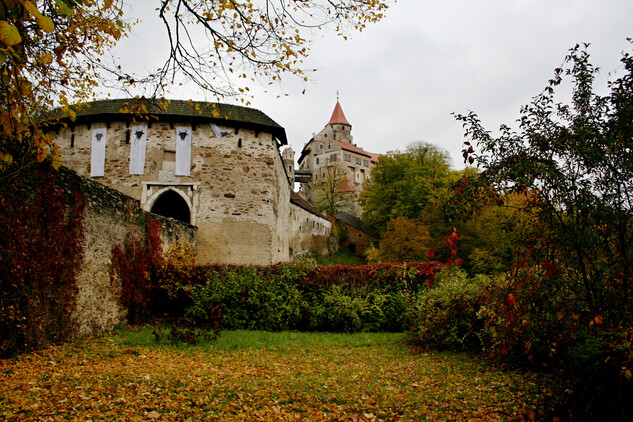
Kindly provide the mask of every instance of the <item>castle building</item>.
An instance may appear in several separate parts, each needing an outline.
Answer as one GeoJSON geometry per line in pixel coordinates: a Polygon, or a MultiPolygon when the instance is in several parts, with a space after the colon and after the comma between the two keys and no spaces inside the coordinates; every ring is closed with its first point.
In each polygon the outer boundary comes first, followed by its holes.
{"type": "Polygon", "coordinates": [[[345,117],[338,99],[332,115],[326,126],[318,133],[314,135],[304,147],[298,161],[299,168],[296,174],[296,179],[301,185],[301,192],[308,201],[314,201],[314,187],[319,181],[328,176],[328,168],[337,167],[344,171],[345,178],[337,189],[349,192],[351,197],[351,203],[347,208],[341,210],[359,218],[363,211],[358,202],[358,196],[362,188],[363,183],[369,178],[371,171],[378,159],[379,154],[370,153],[355,145],[351,133],[352,126],[345,117]]]}
{"type": "Polygon", "coordinates": [[[74,120],[67,119],[50,126],[50,135],[60,147],[65,166],[139,200],[143,209],[198,227],[196,247],[200,263],[251,264],[265,265],[292,260],[292,256],[308,251],[327,252],[327,242],[332,226],[320,213],[293,194],[294,174],[294,154],[290,148],[281,155],[280,148],[287,144],[285,129],[262,112],[251,108],[223,104],[186,101],[164,100],[151,102],[144,99],[120,99],[93,102],[75,109],[74,120]]]}

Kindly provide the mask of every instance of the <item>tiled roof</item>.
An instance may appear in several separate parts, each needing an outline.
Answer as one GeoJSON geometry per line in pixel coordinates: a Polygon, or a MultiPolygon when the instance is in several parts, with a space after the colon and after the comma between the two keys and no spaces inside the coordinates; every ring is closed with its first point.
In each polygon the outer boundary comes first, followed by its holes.
{"type": "Polygon", "coordinates": [[[328,121],[328,125],[339,124],[350,126],[352,125],[347,121],[347,120],[343,112],[339,102],[337,100],[333,113],[329,122],[328,121]]]}
{"type": "Polygon", "coordinates": [[[334,218],[337,220],[342,221],[357,229],[366,233],[372,236],[376,236],[375,231],[360,219],[346,212],[338,210],[340,211],[336,211],[334,218]]]}
{"type": "Polygon", "coordinates": [[[239,127],[243,127],[262,130],[273,134],[283,146],[287,144],[285,129],[261,111],[256,109],[241,106],[218,103],[202,102],[179,100],[151,99],[139,98],[141,99],[117,99],[97,101],[73,107],[79,121],[93,118],[97,116],[107,116],[120,118],[124,115],[137,118],[144,115],[161,116],[170,120],[182,119],[188,121],[213,121],[219,124],[233,124],[239,127]]]}
{"type": "Polygon", "coordinates": [[[375,163],[376,162],[377,162],[381,155],[382,154],[370,153],[369,154],[371,157],[371,161],[375,163]]]}
{"type": "Polygon", "coordinates": [[[344,150],[352,152],[372,158],[372,155],[377,155],[368,152],[364,150],[363,149],[349,143],[343,141],[339,141],[335,140],[334,142],[338,145],[344,150]]]}
{"type": "Polygon", "coordinates": [[[347,177],[344,177],[336,187],[335,190],[337,192],[354,192],[355,190],[354,186],[352,184],[348,179],[347,177]]]}
{"type": "Polygon", "coordinates": [[[291,191],[290,201],[294,204],[324,219],[324,217],[317,209],[314,205],[309,202],[301,197],[300,195],[293,191],[291,191]]]}

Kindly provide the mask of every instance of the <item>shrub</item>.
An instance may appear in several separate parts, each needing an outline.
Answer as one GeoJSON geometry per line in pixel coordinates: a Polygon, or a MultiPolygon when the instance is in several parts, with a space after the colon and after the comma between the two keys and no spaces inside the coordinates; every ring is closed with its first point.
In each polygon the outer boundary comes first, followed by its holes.
{"type": "Polygon", "coordinates": [[[208,324],[219,318],[224,328],[233,329],[354,331],[376,331],[380,330],[401,331],[407,327],[406,311],[418,293],[425,290],[431,282],[437,263],[387,265],[351,267],[315,267],[312,262],[307,261],[294,264],[280,264],[267,267],[218,265],[203,267],[187,265],[180,267],[169,264],[169,260],[156,274],[160,290],[154,298],[153,307],[156,316],[168,315],[171,319],[183,317],[191,319],[198,324],[208,324]]]}
{"type": "Polygon", "coordinates": [[[490,340],[486,334],[488,328],[482,324],[481,313],[492,297],[491,290],[497,280],[490,277],[480,275],[469,279],[464,271],[456,267],[452,267],[444,270],[437,275],[435,287],[429,290],[427,295],[419,296],[416,304],[413,308],[411,333],[414,343],[420,347],[478,352],[490,347],[490,340]]]}

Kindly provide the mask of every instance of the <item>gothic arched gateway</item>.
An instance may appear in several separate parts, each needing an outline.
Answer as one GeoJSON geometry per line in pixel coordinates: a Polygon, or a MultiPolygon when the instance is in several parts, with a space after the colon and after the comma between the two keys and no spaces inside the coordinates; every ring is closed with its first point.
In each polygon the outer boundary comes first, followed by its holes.
{"type": "Polygon", "coordinates": [[[182,196],[173,190],[169,189],[163,192],[156,200],[152,206],[150,212],[160,215],[190,224],[191,224],[191,212],[187,203],[182,196]]]}

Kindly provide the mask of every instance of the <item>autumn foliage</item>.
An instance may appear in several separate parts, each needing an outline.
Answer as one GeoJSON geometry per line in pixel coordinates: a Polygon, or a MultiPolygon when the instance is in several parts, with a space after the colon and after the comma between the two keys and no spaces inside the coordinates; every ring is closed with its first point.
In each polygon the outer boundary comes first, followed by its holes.
{"type": "Polygon", "coordinates": [[[266,267],[217,265],[211,266],[180,265],[177,258],[174,263],[164,265],[156,274],[157,280],[151,298],[153,314],[157,317],[167,317],[170,322],[184,318],[195,325],[216,327],[216,323],[227,329],[296,330],[349,332],[364,331],[401,331],[407,327],[408,306],[433,283],[435,272],[443,265],[439,263],[387,264],[350,267],[344,266],[314,266],[306,263],[280,264],[266,267]]]}
{"type": "Polygon", "coordinates": [[[0,5],[0,70],[2,74],[0,97],[0,179],[15,177],[20,168],[33,160],[41,162],[48,158],[56,169],[61,166],[60,150],[41,124],[41,115],[55,107],[61,107],[62,117],[73,116],[68,106],[72,101],[81,101],[90,98],[101,80],[99,73],[104,64],[101,58],[123,34],[128,27],[120,18],[120,11],[110,0],[101,4],[94,0],[79,2],[72,0],[5,0],[0,5]]]}
{"type": "Polygon", "coordinates": [[[159,221],[152,219],[149,215],[145,215],[145,234],[132,230],[128,233],[123,245],[114,246],[112,263],[114,274],[121,282],[121,304],[126,308],[129,323],[139,323],[147,320],[150,315],[150,299],[155,293],[156,287],[150,278],[154,269],[162,263],[162,249],[160,235],[162,225],[159,221]]]}
{"type": "Polygon", "coordinates": [[[470,277],[463,273],[456,273],[445,282],[438,282],[426,301],[419,303],[412,336],[421,347],[435,347],[483,352],[499,361],[542,369],[553,369],[578,382],[572,399],[560,415],[577,420],[631,420],[633,410],[626,399],[633,391],[633,319],[631,289],[633,269],[633,205],[631,201],[633,170],[629,157],[633,143],[633,58],[626,52],[622,59],[622,76],[609,83],[610,93],[604,97],[593,92],[593,84],[597,69],[590,62],[586,46],[577,46],[571,50],[562,67],[557,69],[545,90],[522,109],[517,132],[503,124],[497,137],[485,129],[475,112],[456,116],[463,124],[468,138],[463,151],[465,162],[480,166],[481,174],[464,176],[458,185],[450,209],[465,211],[469,218],[480,216],[480,222],[503,221],[502,230],[491,225],[490,233],[497,233],[497,245],[482,242],[470,252],[469,257],[492,257],[485,252],[496,251],[508,256],[487,265],[470,264],[470,270],[481,268],[494,275],[470,277]],[[554,92],[566,77],[572,79],[572,100],[570,104],[554,102],[554,92]],[[491,204],[505,211],[492,219],[491,204]],[[481,218],[483,209],[489,214],[481,218]]]}
{"type": "Polygon", "coordinates": [[[73,332],[74,326],[71,316],[77,292],[75,273],[82,259],[84,201],[81,195],[77,193],[70,195],[56,188],[50,167],[40,166],[19,183],[14,180],[0,187],[0,310],[0,356],[6,356],[21,351],[33,349],[67,339],[73,332]]]}

